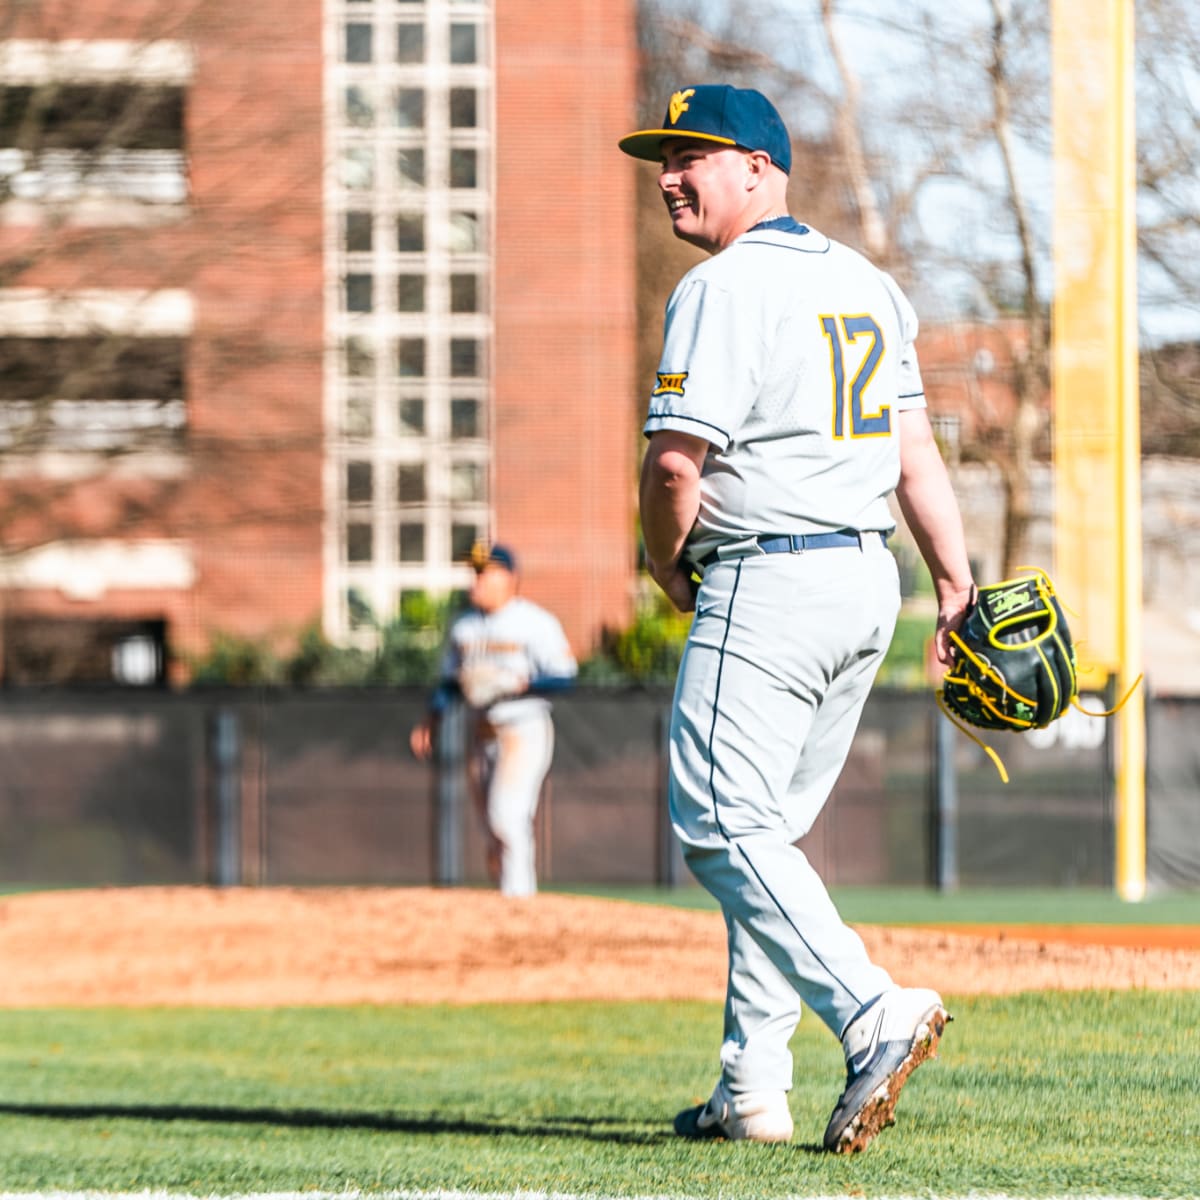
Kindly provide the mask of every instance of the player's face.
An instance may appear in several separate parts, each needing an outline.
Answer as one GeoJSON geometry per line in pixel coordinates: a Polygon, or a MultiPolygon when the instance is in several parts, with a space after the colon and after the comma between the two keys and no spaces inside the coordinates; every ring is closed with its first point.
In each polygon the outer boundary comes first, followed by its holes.
{"type": "Polygon", "coordinates": [[[662,164],[658,182],[672,221],[674,235],[714,254],[744,232],[742,220],[748,200],[747,180],[749,169],[746,152],[703,140],[666,139],[662,145],[662,164]]]}
{"type": "Polygon", "coordinates": [[[500,564],[490,563],[483,569],[477,572],[470,593],[471,603],[482,611],[488,613],[496,611],[509,601],[516,592],[516,576],[500,564]]]}

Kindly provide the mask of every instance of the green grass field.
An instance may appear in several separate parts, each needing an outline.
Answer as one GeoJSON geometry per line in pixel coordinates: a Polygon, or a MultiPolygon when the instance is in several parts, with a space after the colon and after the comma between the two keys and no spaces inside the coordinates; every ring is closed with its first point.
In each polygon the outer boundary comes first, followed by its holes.
{"type": "MultiPolygon", "coordinates": [[[[1111,891],[1095,889],[968,889],[945,893],[923,888],[842,887],[830,890],[844,918],[849,922],[891,925],[997,924],[1133,924],[1200,925],[1200,892],[1174,892],[1150,897],[1134,904],[1122,900],[1111,891]]],[[[715,910],[718,905],[704,890],[694,886],[671,889],[582,885],[556,890],[649,903],[715,910]]]]}
{"type": "Polygon", "coordinates": [[[955,1016],[940,1059],[916,1072],[902,1100],[897,1123],[867,1153],[847,1159],[817,1152],[821,1132],[841,1084],[840,1051],[829,1033],[808,1018],[796,1035],[795,1143],[786,1147],[683,1143],[669,1131],[673,1111],[708,1094],[720,1028],[720,1006],[700,1003],[254,1010],[49,1010],[5,1012],[0,1020],[0,1192],[163,1190],[201,1196],[284,1191],[404,1190],[690,1197],[1064,1195],[1186,1197],[1200,1192],[1200,994],[1089,993],[950,1000],[955,1016]]]}

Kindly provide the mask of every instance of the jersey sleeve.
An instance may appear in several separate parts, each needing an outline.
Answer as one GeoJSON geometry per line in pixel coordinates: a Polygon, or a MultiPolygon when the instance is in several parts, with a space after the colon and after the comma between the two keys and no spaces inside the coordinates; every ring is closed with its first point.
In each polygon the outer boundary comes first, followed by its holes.
{"type": "Polygon", "coordinates": [[[433,714],[441,714],[461,693],[459,678],[462,660],[454,635],[453,624],[443,643],[440,661],[438,683],[429,697],[428,708],[433,714]]]}
{"type": "Polygon", "coordinates": [[[550,681],[572,681],[577,673],[578,667],[562,626],[556,617],[543,609],[538,636],[529,649],[531,668],[531,687],[550,681]]]}
{"type": "Polygon", "coordinates": [[[705,439],[719,450],[725,450],[736,435],[752,405],[762,374],[764,344],[754,322],[753,306],[718,284],[689,276],[679,283],[667,305],[662,356],[643,431],[646,437],[661,430],[672,430],[705,439]]]}
{"type": "Polygon", "coordinates": [[[926,408],[926,401],[915,344],[919,326],[918,317],[913,307],[896,282],[888,273],[881,272],[895,309],[901,333],[902,342],[897,372],[897,409],[901,411],[914,408],[926,408]]]}

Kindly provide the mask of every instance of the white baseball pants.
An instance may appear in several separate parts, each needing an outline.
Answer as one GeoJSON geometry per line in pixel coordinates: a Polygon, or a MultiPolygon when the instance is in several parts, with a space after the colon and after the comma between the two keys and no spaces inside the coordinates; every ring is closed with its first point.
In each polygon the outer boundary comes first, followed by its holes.
{"type": "Polygon", "coordinates": [[[841,920],[825,886],[795,842],[812,827],[844,765],[872,682],[893,634],[900,599],[896,562],[881,540],[871,537],[861,546],[749,557],[715,563],[706,572],[677,681],[670,744],[672,821],[691,871],[722,905],[728,930],[729,970],[721,1062],[723,1078],[732,1091],[790,1089],[793,1067],[788,1043],[806,1003],[838,1037],[861,1005],[893,985],[888,973],[870,961],[860,937],[841,920]]]}
{"type": "Polygon", "coordinates": [[[554,738],[552,719],[547,712],[536,711],[516,721],[494,727],[494,734],[479,742],[480,782],[485,800],[487,825],[499,856],[499,889],[504,895],[516,897],[533,895],[537,890],[534,821],[543,781],[551,766],[554,738]]]}

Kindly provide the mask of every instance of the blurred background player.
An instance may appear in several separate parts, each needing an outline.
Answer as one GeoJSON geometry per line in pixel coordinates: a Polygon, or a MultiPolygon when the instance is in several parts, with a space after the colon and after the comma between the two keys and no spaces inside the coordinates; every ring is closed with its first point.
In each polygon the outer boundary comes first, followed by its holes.
{"type": "Polygon", "coordinates": [[[680,610],[696,612],[679,670],[670,737],[670,813],[691,870],[721,904],[728,927],[729,973],[720,1077],[708,1103],[679,1113],[675,1130],[685,1136],[785,1142],[794,1132],[787,1099],[794,1067],[788,1045],[804,1002],[842,1042],[848,1077],[823,1139],[832,1151],[862,1150],[891,1120],[898,1093],[914,1067],[934,1052],[948,1016],[935,991],[898,987],[844,922],[797,842],[812,827],[842,769],[874,678],[892,637],[900,602],[897,565],[885,542],[895,523],[886,500],[894,490],[934,581],[938,600],[937,653],[949,663],[948,630],[959,625],[974,588],[959,511],[927,417],[915,350],[917,317],[895,283],[860,255],[790,217],[786,201],[792,146],[782,118],[761,92],[699,84],[673,93],[660,128],[633,132],[619,142],[625,153],[659,164],[658,183],[674,233],[712,256],[684,275],[668,302],[662,355],[644,429],[648,439],[640,495],[647,568],[680,610]]]}
{"type": "Polygon", "coordinates": [[[468,708],[468,762],[473,794],[489,834],[489,870],[505,896],[528,896],[537,892],[534,821],[542,785],[552,761],[554,735],[548,694],[571,686],[578,668],[561,624],[554,615],[518,594],[519,582],[515,557],[507,546],[476,544],[470,558],[475,574],[467,608],[451,623],[442,660],[440,684],[432,694],[428,716],[412,730],[409,743],[417,759],[430,759],[441,714],[459,696],[468,708]]]}

